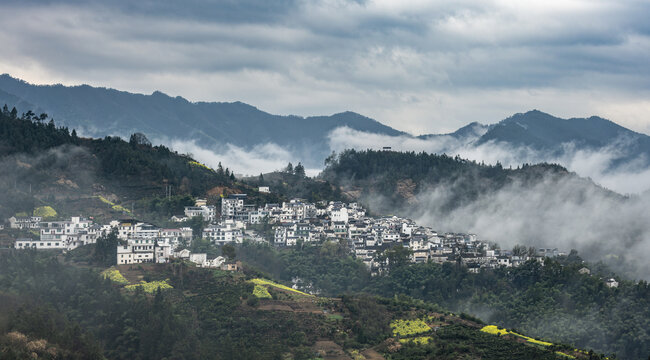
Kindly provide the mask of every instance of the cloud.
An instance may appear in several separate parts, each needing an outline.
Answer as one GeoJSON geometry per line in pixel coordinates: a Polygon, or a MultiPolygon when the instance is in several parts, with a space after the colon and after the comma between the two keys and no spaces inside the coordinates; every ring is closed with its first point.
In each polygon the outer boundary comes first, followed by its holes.
{"type": "Polygon", "coordinates": [[[336,128],[328,135],[330,148],[337,152],[352,148],[361,150],[370,149],[380,150],[383,146],[389,146],[396,151],[410,151],[442,154],[443,153],[453,156],[458,155],[462,158],[493,165],[499,162],[505,167],[517,167],[525,163],[533,164],[543,162],[560,164],[583,177],[589,177],[600,185],[622,194],[639,194],[650,190],[650,170],[647,165],[647,159],[639,159],[616,165],[617,160],[623,157],[627,152],[629,142],[623,138],[598,150],[583,150],[570,143],[563,144],[562,154],[558,155],[535,150],[525,146],[517,147],[502,143],[488,142],[477,146],[473,143],[487,130],[478,125],[469,137],[457,138],[451,135],[442,135],[430,137],[425,139],[408,136],[389,136],[362,132],[345,127],[336,128]]]}
{"type": "Polygon", "coordinates": [[[545,178],[534,186],[515,183],[491,194],[484,194],[475,201],[452,210],[442,208],[448,197],[459,189],[452,183],[423,191],[418,195],[419,205],[410,207],[412,218],[420,223],[432,226],[440,231],[474,232],[482,239],[496,242],[503,248],[509,248],[516,244],[532,245],[538,248],[543,247],[559,248],[563,250],[576,249],[586,258],[592,261],[605,261],[617,270],[636,278],[650,279],[650,268],[646,259],[650,254],[650,224],[644,219],[650,208],[648,197],[634,197],[624,200],[606,193],[595,187],[587,187],[582,180],[574,178],[558,180],[545,178]]]}
{"type": "Polygon", "coordinates": [[[640,131],[650,131],[650,124],[639,113],[646,108],[650,87],[650,67],[646,66],[650,51],[650,5],[643,1],[552,1],[539,4],[504,1],[411,2],[375,1],[223,1],[209,2],[193,1],[180,3],[144,1],[7,1],[0,5],[0,39],[4,50],[0,58],[0,68],[33,83],[61,82],[67,84],[86,83],[148,93],[158,90],[196,100],[241,100],[275,113],[309,115],[354,110],[411,133],[447,131],[474,120],[491,122],[531,108],[541,108],[563,116],[601,114],[640,131]]]}
{"type": "MultiPolygon", "coordinates": [[[[165,139],[154,139],[153,143],[161,143],[180,153],[190,154],[195,159],[211,167],[216,169],[220,162],[224,168],[228,167],[237,174],[248,176],[255,176],[261,173],[265,173],[284,169],[290,161],[295,165],[298,163],[300,156],[274,143],[259,144],[250,149],[246,149],[230,144],[218,148],[210,149],[197,145],[193,140],[165,139]]],[[[314,176],[319,173],[320,169],[306,169],[307,176],[314,176]]]]}

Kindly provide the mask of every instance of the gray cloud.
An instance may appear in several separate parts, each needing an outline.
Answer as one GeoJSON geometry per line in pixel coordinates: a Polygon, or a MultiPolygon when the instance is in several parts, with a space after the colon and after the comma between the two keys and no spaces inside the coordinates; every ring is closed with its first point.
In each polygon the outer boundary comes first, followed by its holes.
{"type": "Polygon", "coordinates": [[[149,93],[156,89],[195,100],[242,100],[276,113],[309,115],[351,110],[361,112],[400,129],[417,133],[449,130],[472,120],[494,121],[530,108],[540,108],[564,116],[602,115],[640,131],[650,131],[648,119],[639,114],[647,113],[650,88],[650,48],[649,3],[642,1],[616,2],[550,1],[542,4],[474,1],[445,2],[341,1],[215,1],[165,2],[143,1],[65,1],[5,1],[0,7],[0,40],[5,51],[0,56],[1,69],[31,82],[87,83],[149,93]]]}

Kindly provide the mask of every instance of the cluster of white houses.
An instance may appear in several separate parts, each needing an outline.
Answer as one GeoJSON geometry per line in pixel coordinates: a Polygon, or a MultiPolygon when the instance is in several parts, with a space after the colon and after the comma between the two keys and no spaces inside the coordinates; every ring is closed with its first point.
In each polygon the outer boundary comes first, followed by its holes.
{"type": "MultiPolygon", "coordinates": [[[[267,204],[261,207],[246,205],[246,194],[233,194],[222,199],[220,220],[216,221],[206,215],[214,211],[205,211],[203,217],[209,224],[203,231],[202,237],[218,244],[234,242],[239,243],[248,238],[271,242],[277,246],[293,246],[305,242],[342,241],[346,243],[353,254],[373,269],[379,269],[384,265],[377,262],[377,254],[384,249],[397,245],[407,247],[412,251],[412,262],[456,262],[464,264],[473,272],[478,272],[480,268],[513,267],[531,259],[541,260],[545,257],[565,255],[557,249],[538,249],[533,252],[519,253],[495,248],[485,241],[481,241],[473,234],[445,233],[441,234],[431,228],[417,225],[414,221],[396,216],[376,218],[367,216],[365,211],[358,203],[326,202],[315,204],[296,199],[281,204],[267,204]],[[273,238],[262,239],[252,231],[247,231],[248,226],[262,223],[271,224],[273,228],[273,238]]],[[[196,207],[185,208],[186,218],[197,207],[206,205],[198,203],[196,207]]]]}
{"type": "MultiPolygon", "coordinates": [[[[453,262],[465,264],[471,271],[477,271],[481,268],[509,267],[516,266],[532,258],[540,260],[547,256],[562,255],[557,249],[541,249],[531,252],[514,254],[510,251],[499,250],[480,240],[474,234],[439,233],[431,228],[417,225],[414,221],[396,216],[375,218],[366,215],[366,211],[356,203],[331,202],[315,204],[296,199],[281,204],[267,204],[261,207],[246,205],[246,194],[235,194],[223,198],[221,204],[221,216],[217,217],[216,206],[207,204],[205,200],[197,200],[195,206],[186,207],[184,217],[173,216],[172,221],[183,221],[199,215],[208,223],[200,235],[216,244],[241,243],[245,238],[258,241],[268,241],[278,246],[292,246],[307,242],[337,241],[347,244],[352,253],[373,269],[381,269],[386,263],[379,263],[376,255],[384,249],[397,245],[407,247],[411,250],[412,262],[453,262]],[[264,239],[250,229],[250,224],[267,224],[273,229],[271,238],[264,239]]],[[[105,225],[94,224],[91,220],[76,216],[64,221],[44,221],[38,217],[20,218],[12,217],[9,221],[10,227],[40,231],[40,239],[16,239],[15,248],[52,249],[70,250],[83,245],[95,243],[98,236],[115,230],[122,243],[117,250],[117,264],[129,264],[151,262],[167,262],[170,257],[186,258],[202,266],[221,266],[225,259],[207,259],[205,254],[192,254],[183,249],[192,242],[193,234],[190,227],[164,228],[130,219],[113,221],[105,225]]]]}

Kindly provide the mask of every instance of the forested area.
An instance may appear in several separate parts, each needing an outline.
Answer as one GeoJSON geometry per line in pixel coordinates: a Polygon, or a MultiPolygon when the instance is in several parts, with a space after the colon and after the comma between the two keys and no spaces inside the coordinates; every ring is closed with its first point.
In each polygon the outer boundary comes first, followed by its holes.
{"type": "Polygon", "coordinates": [[[445,203],[440,205],[442,209],[452,209],[475,200],[481,195],[492,193],[508,185],[516,182],[524,186],[533,185],[545,179],[557,179],[577,176],[559,165],[543,163],[532,165],[526,164],[514,169],[503,168],[501,164],[489,165],[446,155],[410,152],[364,150],[349,149],[338,154],[333,154],[325,160],[326,167],[319,177],[358,194],[356,198],[364,200],[375,199],[379,196],[390,206],[373,210],[385,212],[395,212],[408,203],[411,197],[439,185],[448,185],[450,193],[445,203]]]}
{"type": "MultiPolygon", "coordinates": [[[[259,270],[286,281],[299,278],[327,295],[337,295],[343,292],[364,292],[388,297],[403,294],[437,304],[454,311],[471,313],[486,321],[558,342],[591,349],[629,359],[641,359],[647,357],[650,343],[650,287],[647,282],[621,281],[619,288],[608,288],[600,276],[580,274],[578,270],[586,265],[574,252],[570,257],[549,258],[542,264],[533,261],[516,268],[485,270],[477,274],[469,273],[466,268],[452,263],[436,264],[432,263],[414,264],[404,262],[402,266],[391,267],[390,272],[380,276],[370,277],[366,267],[348,255],[334,255],[339,244],[327,243],[322,247],[305,244],[302,248],[277,250],[263,245],[246,244],[238,248],[238,256],[259,270]]],[[[594,270],[602,265],[592,266],[594,270]]]]}
{"type": "MultiPolygon", "coordinates": [[[[484,359],[501,359],[509,357],[558,358],[551,352],[479,332],[475,326],[455,325],[441,331],[434,344],[423,347],[405,344],[391,350],[385,340],[392,336],[389,324],[392,320],[442,311],[438,306],[403,296],[384,298],[363,295],[343,296],[341,300],[318,299],[319,304],[338,313],[333,315],[277,311],[264,311],[257,308],[259,301],[252,296],[253,284],[244,280],[255,274],[246,275],[198,268],[182,262],[149,266],[145,280],[165,279],[173,288],[148,294],[138,287],[133,291],[125,289],[100,276],[98,269],[79,267],[61,262],[50,252],[22,251],[0,252],[0,297],[3,307],[0,317],[0,356],[4,359],[30,359],[34,356],[45,359],[259,359],[311,359],[316,356],[312,347],[318,339],[330,339],[352,353],[371,346],[391,353],[397,358],[425,358],[434,354],[441,359],[454,359],[460,356],[480,357],[484,359]]],[[[273,298],[288,296],[273,292],[273,298]]]]}
{"type": "MultiPolygon", "coordinates": [[[[138,213],[147,213],[156,221],[182,212],[183,206],[191,204],[194,197],[205,196],[207,191],[215,187],[235,187],[234,174],[227,169],[220,168],[213,170],[195,161],[187,155],[179,154],[163,146],[152,146],[143,134],[134,133],[128,141],[115,137],[96,139],[78,137],[76,131],[63,127],[57,127],[54,120],[43,114],[37,116],[30,111],[19,116],[14,109],[10,110],[5,106],[0,113],[0,189],[3,193],[0,206],[0,216],[5,218],[22,211],[29,213],[38,202],[53,205],[59,200],[65,201],[56,207],[68,207],[67,198],[91,197],[95,192],[116,194],[121,199],[139,200],[138,213]],[[163,197],[169,187],[173,196],[163,197]]],[[[92,203],[84,206],[92,208],[92,203]]]]}
{"type": "Polygon", "coordinates": [[[128,142],[118,137],[107,137],[100,139],[82,138],[78,137],[75,130],[70,131],[65,127],[56,127],[54,119],[48,119],[47,113],[37,116],[30,112],[18,116],[15,109],[10,110],[5,106],[0,114],[0,156],[20,153],[33,155],[62,145],[81,146],[97,158],[99,174],[108,180],[165,183],[172,185],[186,193],[194,195],[205,192],[207,184],[214,186],[231,184],[233,180],[232,173],[226,170],[214,171],[196,162],[188,156],[174,152],[162,145],[152,146],[143,134],[133,134],[128,142]]]}
{"type": "Polygon", "coordinates": [[[195,269],[182,263],[167,265],[158,276],[169,280],[174,289],[148,295],[140,290],[128,293],[116,287],[107,279],[102,279],[97,271],[61,264],[51,254],[22,251],[0,254],[0,293],[7,301],[0,318],[0,334],[14,331],[46,341],[66,350],[68,359],[99,359],[105,356],[110,359],[227,359],[239,358],[274,359],[287,352],[306,355],[297,358],[306,358],[309,352],[300,348],[324,329],[314,326],[313,316],[256,311],[241,305],[252,291],[252,285],[208,270],[195,269]],[[294,332],[304,332],[303,337],[295,338],[294,332]]]}
{"type": "Polygon", "coordinates": [[[211,204],[217,204],[222,193],[244,192],[249,195],[248,202],[258,206],[268,203],[280,203],[295,196],[312,201],[343,199],[340,189],[326,181],[312,179],[305,176],[304,167],[300,164],[287,171],[249,179],[244,184],[235,180],[233,171],[219,164],[215,170],[197,162],[188,155],[177,153],[162,145],[153,146],[143,133],[135,133],[126,141],[118,137],[108,137],[97,139],[79,137],[75,130],[56,126],[55,121],[44,114],[36,115],[30,111],[19,115],[15,109],[10,110],[5,106],[0,113],[0,178],[3,191],[0,216],[7,218],[18,212],[31,212],[35,205],[44,199],[52,206],[58,197],[69,197],[90,196],[96,192],[113,193],[123,200],[129,199],[137,215],[162,224],[173,215],[182,214],[184,206],[191,205],[196,197],[206,197],[211,204]],[[258,186],[269,186],[273,189],[272,193],[262,193],[256,190],[258,186]]]}
{"type": "MultiPolygon", "coordinates": [[[[268,186],[272,191],[272,196],[276,199],[284,199],[299,198],[314,203],[321,201],[340,201],[345,199],[339,187],[326,180],[315,178],[306,177],[304,167],[300,163],[294,167],[290,162],[285,169],[273,173],[261,174],[257,177],[253,177],[245,179],[247,183],[255,187],[264,186],[268,186]]],[[[266,197],[259,200],[267,200],[266,202],[272,203],[273,198],[266,197]]],[[[266,203],[261,201],[255,205],[263,206],[266,203]]]]}

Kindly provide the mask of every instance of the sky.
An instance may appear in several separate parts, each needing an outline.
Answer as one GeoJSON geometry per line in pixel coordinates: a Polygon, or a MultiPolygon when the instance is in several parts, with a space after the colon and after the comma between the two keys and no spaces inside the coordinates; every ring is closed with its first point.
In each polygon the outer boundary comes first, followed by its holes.
{"type": "Polygon", "coordinates": [[[650,12],[650,1],[596,1],[550,0],[541,2],[473,0],[445,1],[356,1],[334,0],[312,1],[289,0],[267,1],[156,1],[152,0],[76,1],[3,0],[0,4],[0,71],[36,84],[93,85],[149,94],[156,90],[195,101],[242,101],[274,114],[324,115],[351,110],[412,134],[450,132],[472,121],[495,123],[515,113],[537,109],[565,118],[598,115],[640,132],[650,133],[650,12]]]}

